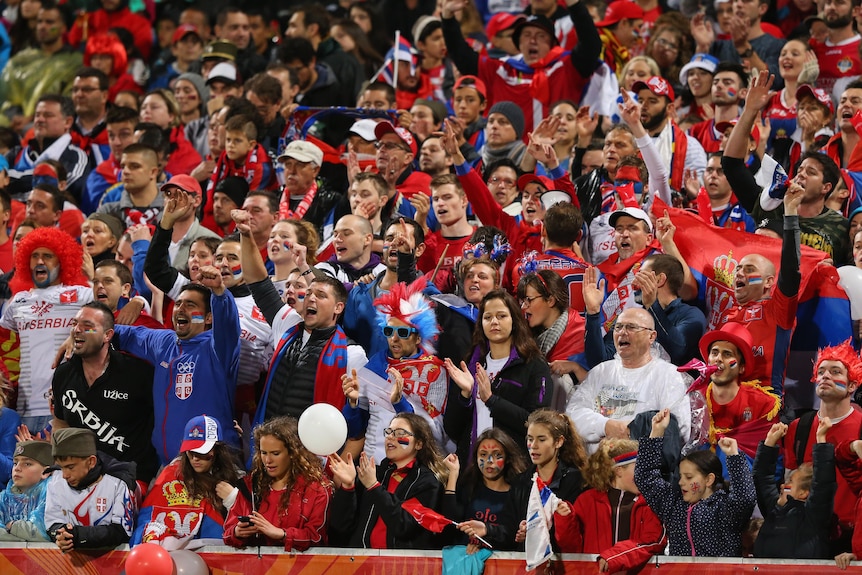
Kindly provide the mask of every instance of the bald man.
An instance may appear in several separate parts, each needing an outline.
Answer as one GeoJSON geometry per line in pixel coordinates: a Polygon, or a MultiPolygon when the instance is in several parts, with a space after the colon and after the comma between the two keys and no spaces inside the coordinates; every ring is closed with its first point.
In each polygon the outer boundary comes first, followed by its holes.
{"type": "Polygon", "coordinates": [[[685,442],[689,436],[691,416],[689,402],[684,398],[688,383],[687,376],[679,373],[674,365],[653,355],[650,350],[656,338],[654,319],[644,308],[627,308],[619,315],[613,329],[614,344],[617,354],[613,359],[601,363],[588,372],[587,380],[578,385],[570,398],[566,411],[574,422],[590,453],[594,452],[603,437],[630,438],[628,425],[637,414],[669,408],[676,418],[680,433],[685,442]]]}
{"type": "Polygon", "coordinates": [[[343,282],[349,289],[358,280],[367,275],[375,277],[386,269],[379,256],[372,252],[373,236],[373,230],[370,221],[363,217],[355,215],[346,215],[339,219],[334,229],[332,242],[335,253],[328,261],[318,264],[317,268],[343,282]]]}
{"type": "Polygon", "coordinates": [[[798,189],[794,189],[786,194],[784,203],[785,211],[780,271],[776,277],[775,264],[760,254],[749,254],[739,260],[734,271],[734,294],[735,304],[722,315],[721,325],[729,322],[743,324],[752,335],[754,363],[746,374],[747,379],[760,381],[763,386],[771,386],[777,395],[783,395],[784,375],[792,336],[795,328],[800,280],[800,227],[797,209],[803,192],[798,189]]]}

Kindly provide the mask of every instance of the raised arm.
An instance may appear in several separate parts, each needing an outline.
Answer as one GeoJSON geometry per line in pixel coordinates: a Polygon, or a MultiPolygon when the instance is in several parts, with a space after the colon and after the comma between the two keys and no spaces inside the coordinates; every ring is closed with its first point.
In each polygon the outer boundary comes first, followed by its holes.
{"type": "Polygon", "coordinates": [[[453,14],[464,8],[467,0],[445,0],[442,6],[441,13],[444,37],[448,54],[462,75],[478,75],[479,63],[479,54],[475,52],[465,40],[459,23],[453,14]]]}
{"type": "Polygon", "coordinates": [[[577,46],[571,50],[571,60],[572,64],[584,79],[588,79],[592,74],[599,64],[598,59],[601,52],[602,43],[596,27],[585,5],[578,0],[567,0],[570,14],[578,40],[577,46]]]}

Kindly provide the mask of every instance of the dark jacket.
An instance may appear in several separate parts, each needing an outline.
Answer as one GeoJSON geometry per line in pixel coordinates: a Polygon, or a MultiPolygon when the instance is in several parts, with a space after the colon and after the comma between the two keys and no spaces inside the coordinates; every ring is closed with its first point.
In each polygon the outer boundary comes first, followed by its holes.
{"type": "Polygon", "coordinates": [[[683,500],[680,485],[666,481],[660,476],[661,458],[663,438],[647,438],[640,439],[635,471],[635,482],[651,508],[667,528],[670,545],[669,555],[687,556],[739,557],[741,549],[741,534],[754,509],[756,497],[753,481],[743,453],[728,458],[727,463],[731,487],[729,491],[719,488],[708,497],[692,505],[683,500]]]}
{"type": "Polygon", "coordinates": [[[320,43],[317,50],[317,61],[327,64],[335,74],[340,85],[339,99],[342,106],[353,107],[356,102],[359,92],[365,79],[363,69],[356,57],[343,51],[337,41],[330,37],[320,43]]]}
{"type": "Polygon", "coordinates": [[[813,459],[814,473],[808,498],[802,502],[789,497],[784,507],[777,504],[779,492],[775,482],[775,473],[779,451],[779,447],[767,447],[762,440],[758,447],[753,469],[758,506],[766,519],[754,544],[754,557],[797,559],[830,559],[832,555],[829,540],[833,511],[833,498],[837,488],[835,467],[834,446],[830,443],[818,443],[813,446],[813,459]]]}
{"type": "Polygon", "coordinates": [[[367,491],[357,478],[354,491],[338,489],[333,497],[330,530],[336,537],[339,533],[350,547],[370,548],[371,533],[379,518],[386,524],[387,549],[433,549],[431,532],[420,526],[411,514],[402,508],[402,503],[415,498],[426,507],[437,510],[443,490],[443,485],[429,468],[415,462],[392,494],[385,489],[396,466],[385,459],[377,467],[377,477],[380,485],[367,491]]]}
{"type": "MultiPolygon", "coordinates": [[[[524,543],[515,543],[515,536],[521,521],[526,520],[528,502],[533,483],[533,476],[536,471],[533,465],[528,470],[521,474],[512,484],[509,493],[509,497],[497,525],[487,525],[488,531],[486,538],[497,550],[507,550],[524,551],[524,543]]],[[[559,462],[558,466],[551,481],[548,485],[554,494],[561,499],[573,503],[586,488],[580,469],[559,462]]],[[[555,551],[560,552],[554,533],[553,524],[550,530],[551,541],[555,551]]]]}
{"type": "MultiPolygon", "coordinates": [[[[553,395],[553,384],[547,361],[541,357],[526,361],[519,356],[516,348],[512,347],[509,360],[491,382],[492,395],[486,403],[495,426],[506,432],[526,453],[526,429],[525,424],[530,413],[537,409],[549,406],[553,395]]],[[[483,430],[475,430],[475,402],[480,400],[477,395],[477,388],[474,384],[472,397],[465,399],[457,385],[450,383],[449,395],[444,416],[444,428],[448,436],[457,443],[457,452],[463,466],[467,464],[475,439],[483,430]]],[[[486,352],[482,346],[475,348],[467,366],[474,378],[477,363],[486,366],[486,352]]]]}

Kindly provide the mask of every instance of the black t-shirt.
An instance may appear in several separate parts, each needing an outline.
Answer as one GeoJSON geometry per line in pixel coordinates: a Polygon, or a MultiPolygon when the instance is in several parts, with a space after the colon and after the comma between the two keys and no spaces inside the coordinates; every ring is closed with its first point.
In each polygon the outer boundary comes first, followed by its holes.
{"type": "Polygon", "coordinates": [[[121,461],[137,463],[136,478],[147,483],[154,477],[159,467],[158,456],[152,444],[152,436],[154,421],[153,392],[153,367],[144,361],[116,351],[111,351],[109,365],[105,372],[89,387],[83,372],[82,360],[76,356],[56,369],[52,381],[55,417],[66,422],[70,427],[90,429],[99,437],[98,450],[103,452],[121,461]]]}

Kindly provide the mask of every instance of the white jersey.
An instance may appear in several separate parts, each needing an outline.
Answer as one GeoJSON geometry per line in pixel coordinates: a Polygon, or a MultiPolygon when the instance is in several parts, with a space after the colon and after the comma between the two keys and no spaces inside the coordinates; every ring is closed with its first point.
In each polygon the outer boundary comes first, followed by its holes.
{"type": "Polygon", "coordinates": [[[61,285],[44,288],[37,288],[17,293],[7,305],[0,320],[0,326],[17,332],[20,340],[20,371],[17,410],[22,417],[49,416],[50,412],[48,399],[53,375],[52,360],[60,346],[70,334],[70,323],[84,304],[94,301],[91,287],[61,285]]]}
{"type": "Polygon", "coordinates": [[[48,481],[44,521],[47,529],[58,523],[85,526],[95,526],[115,524],[121,525],[126,533],[131,537],[137,510],[134,498],[125,482],[114,476],[106,474],[82,491],[71,488],[63,477],[61,469],[53,472],[48,481]]]}
{"type": "Polygon", "coordinates": [[[691,419],[690,404],[685,394],[688,384],[689,377],[678,372],[673,364],[655,357],[644,366],[632,369],[623,367],[619,357],[604,362],[591,369],[586,380],[574,388],[565,412],[571,417],[589,452],[595,452],[599,442],[605,435],[605,425],[608,420],[619,420],[629,424],[638,413],[669,408],[676,417],[681,435],[687,441],[690,434],[691,419]]]}
{"type": "Polygon", "coordinates": [[[237,385],[245,385],[252,384],[259,379],[261,372],[267,371],[273,354],[272,331],[263,314],[255,304],[252,295],[235,298],[238,311],[241,330],[240,341],[240,355],[237,385]]]}

